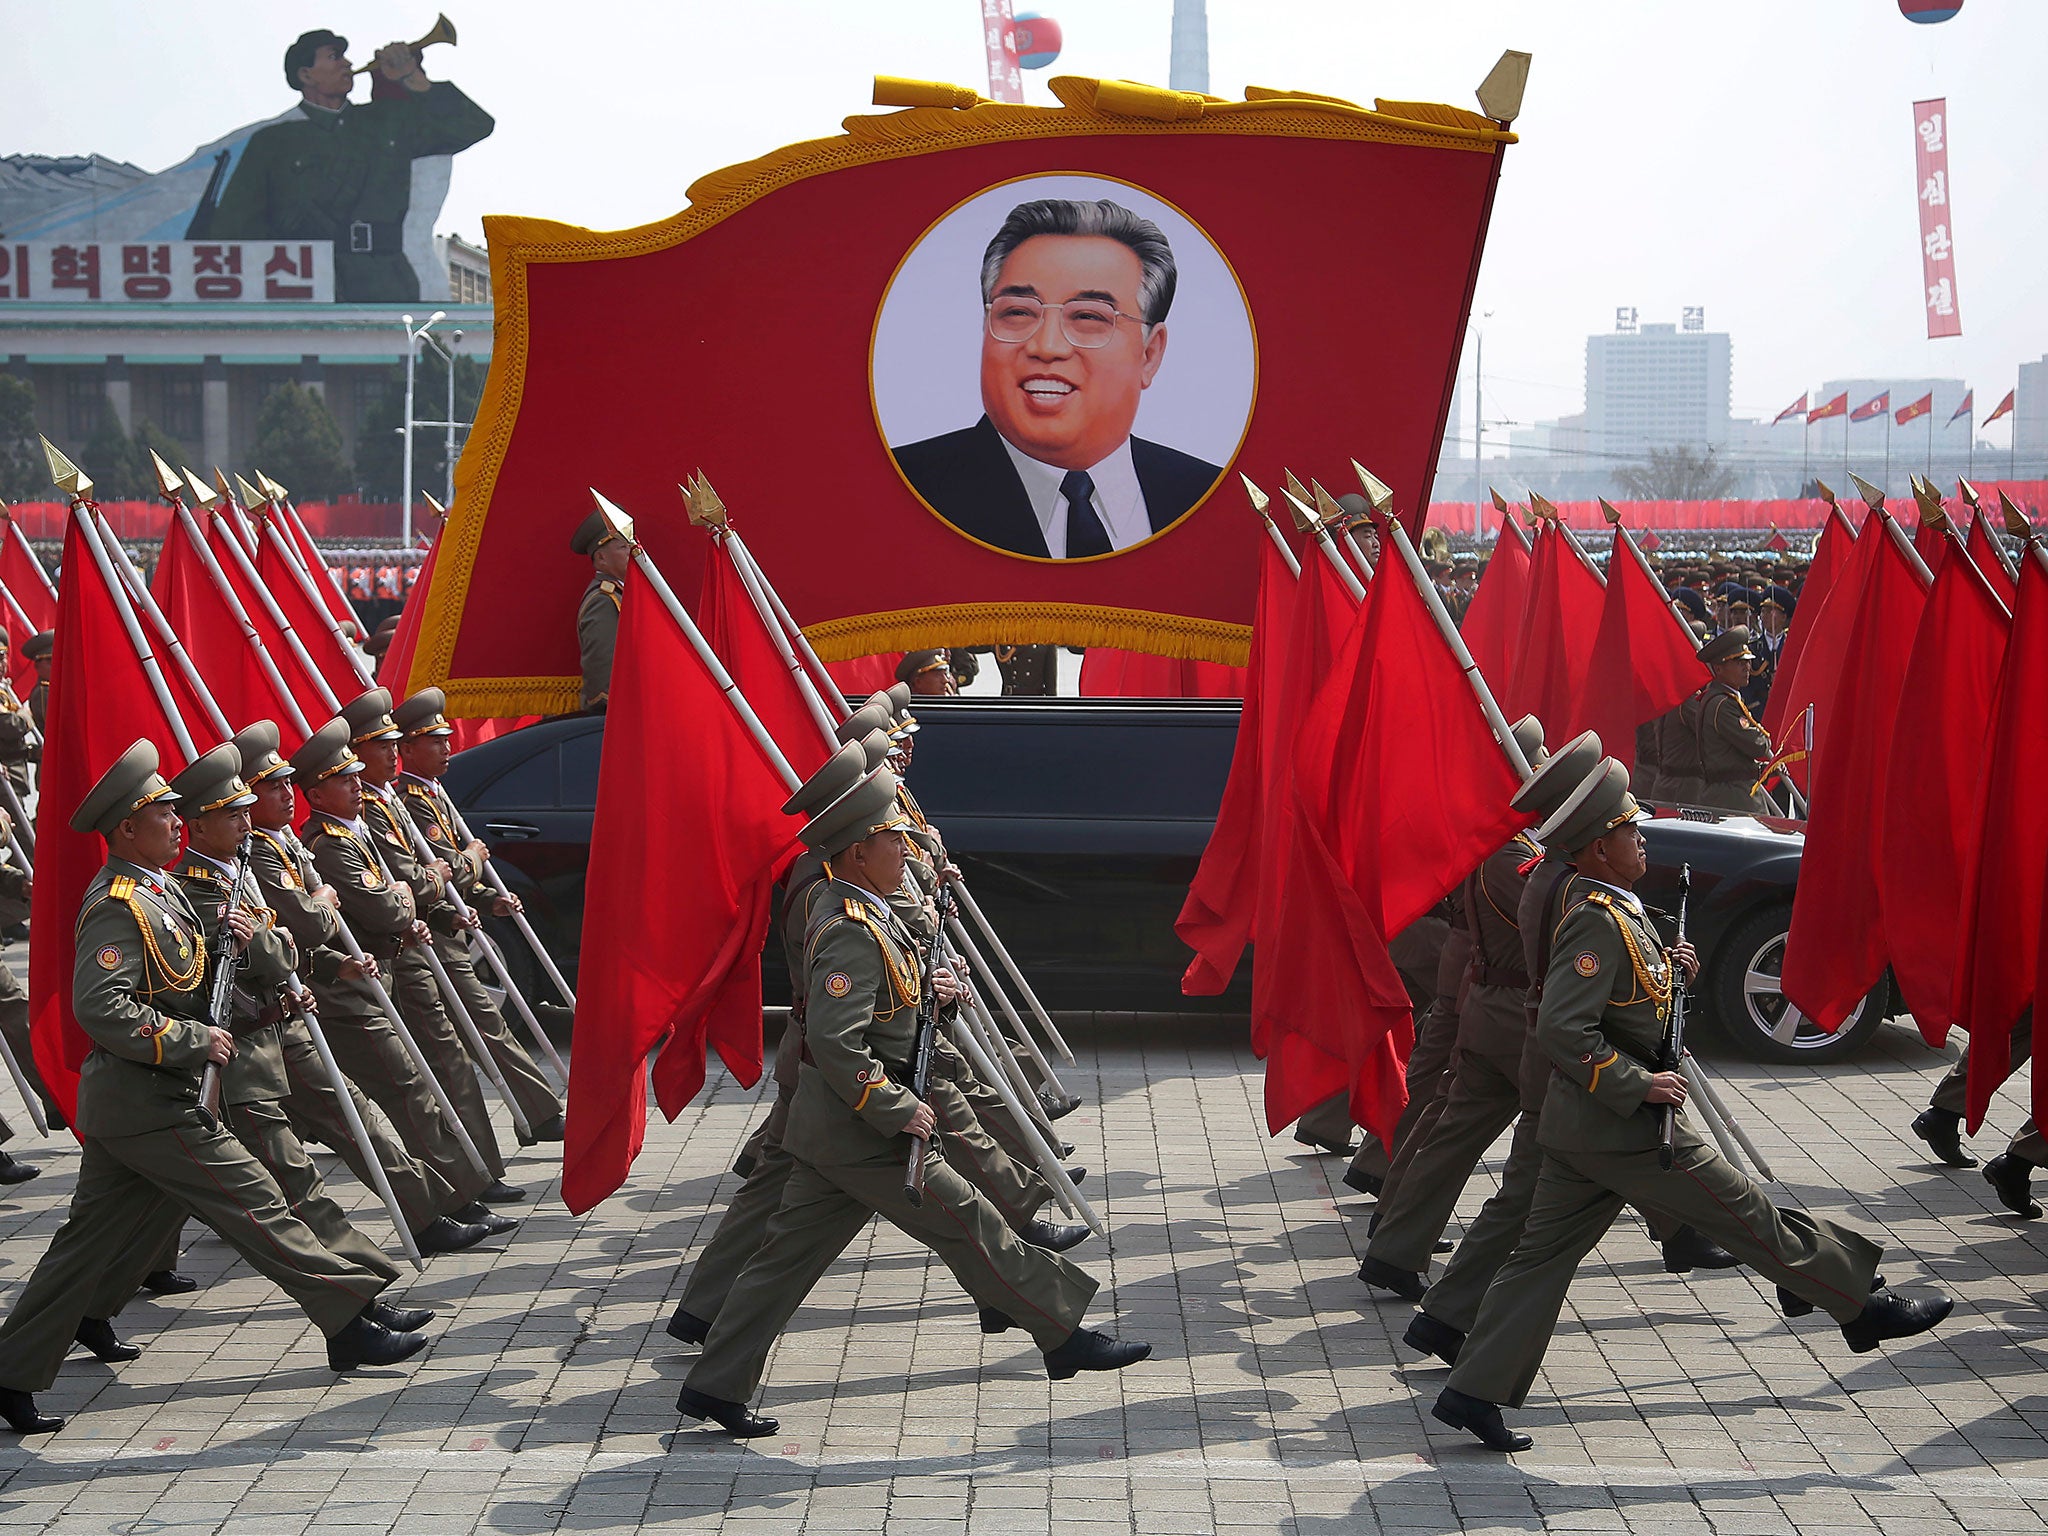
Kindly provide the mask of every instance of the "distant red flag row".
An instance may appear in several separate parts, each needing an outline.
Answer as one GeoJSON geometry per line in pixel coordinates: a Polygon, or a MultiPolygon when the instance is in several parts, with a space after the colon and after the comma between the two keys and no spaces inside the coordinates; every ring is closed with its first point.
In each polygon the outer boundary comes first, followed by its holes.
{"type": "MultiPolygon", "coordinates": [[[[1804,393],[1773,418],[1772,426],[1803,416],[1808,425],[1831,417],[1847,415],[1850,421],[1857,422],[1874,419],[1890,409],[1890,393],[1888,389],[1859,405],[1853,411],[1848,407],[1849,395],[1844,391],[1827,400],[1809,405],[1809,395],[1804,393]]],[[[1931,391],[1919,399],[1901,407],[1894,413],[1897,424],[1902,425],[1933,410],[1933,396],[1931,391]]],[[[2016,390],[2011,390],[1981,425],[1989,426],[2014,410],[2016,390]]],[[[1966,391],[1947,424],[1974,415],[1974,389],[1966,391]]]]}

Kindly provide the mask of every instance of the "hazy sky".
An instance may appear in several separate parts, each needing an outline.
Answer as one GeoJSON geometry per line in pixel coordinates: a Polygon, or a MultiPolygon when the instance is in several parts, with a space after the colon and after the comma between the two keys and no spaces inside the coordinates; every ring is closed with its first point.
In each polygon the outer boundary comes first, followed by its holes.
{"type": "MultiPolygon", "coordinates": [[[[1825,377],[1899,374],[1964,377],[1978,390],[1980,418],[2013,383],[2016,363],[2048,353],[2048,200],[2042,183],[2048,110],[2038,79],[2048,47],[2044,0],[1968,0],[1959,19],[1937,27],[1911,25],[1882,0],[1209,0],[1211,91],[1236,98],[1250,82],[1350,97],[1441,100],[1462,106],[1503,48],[1534,53],[1519,145],[1508,152],[1474,317],[1485,311],[1487,416],[1525,422],[1575,411],[1583,398],[1583,339],[1632,304],[1646,321],[1678,320],[1681,305],[1704,304],[1709,328],[1733,334],[1735,414],[1767,417],[1825,377]],[[1950,100],[1953,218],[1964,337],[1929,343],[1921,312],[1911,102],[1943,94],[1950,100]]],[[[457,81],[498,118],[496,134],[459,158],[441,227],[477,238],[484,213],[528,213],[608,229],[671,215],[696,176],[796,139],[826,134],[866,106],[877,71],[984,86],[976,0],[746,0],[725,4],[447,0],[462,41],[428,55],[429,74],[457,81]]],[[[349,36],[359,62],[380,42],[425,32],[435,0],[150,0],[0,0],[0,152],[100,153],[159,170],[232,127],[290,106],[279,61],[298,31],[327,25],[349,36]]],[[[1030,77],[1030,100],[1048,103],[1052,72],[1166,82],[1171,0],[1043,0],[1068,39],[1055,68],[1030,77]]]]}

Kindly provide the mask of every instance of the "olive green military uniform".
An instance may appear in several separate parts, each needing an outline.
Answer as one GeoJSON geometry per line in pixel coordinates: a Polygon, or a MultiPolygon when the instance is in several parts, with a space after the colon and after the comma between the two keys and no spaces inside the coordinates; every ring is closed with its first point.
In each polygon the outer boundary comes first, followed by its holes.
{"type": "MultiPolygon", "coordinates": [[[[62,1127],[65,1121],[37,1066],[32,1050],[28,996],[21,980],[12,967],[0,961],[0,1032],[44,1111],[45,1119],[53,1130],[62,1127]]],[[[29,895],[29,877],[10,862],[11,855],[0,846],[0,895],[26,906],[29,895]]],[[[12,1138],[13,1132],[4,1117],[0,1117],[0,1144],[12,1138]]]]}
{"type": "Polygon", "coordinates": [[[1770,736],[1751,714],[1739,691],[1716,679],[1685,704],[1682,719],[1692,733],[1698,752],[1700,787],[1694,803],[1726,810],[1768,814],[1774,809],[1768,799],[1752,786],[1772,754],[1770,736]]]}
{"type": "MultiPolygon", "coordinates": [[[[403,253],[403,228],[411,198],[412,163],[416,158],[457,153],[492,133],[494,120],[451,83],[437,81],[426,89],[330,110],[303,103],[295,114],[250,135],[206,231],[209,238],[228,240],[332,240],[336,299],[340,302],[410,302],[420,299],[419,280],[403,253]]],[[[262,274],[246,274],[246,281],[259,282],[262,274]]]]}
{"type": "Polygon", "coordinates": [[[587,710],[607,703],[619,620],[622,584],[610,577],[593,576],[580,601],[577,622],[582,679],[581,704],[587,710]]]}
{"type": "Polygon", "coordinates": [[[144,1224],[163,1221],[166,1204],[207,1224],[257,1270],[285,1290],[326,1337],[342,1332],[388,1285],[387,1277],[327,1248],[291,1210],[286,1196],[262,1162],[225,1127],[207,1127],[199,1106],[200,1079],[210,1041],[204,925],[185,897],[158,872],[114,860],[89,885],[77,923],[72,1011],[94,1045],[81,1069],[76,1126],[83,1146],[70,1211],[0,1329],[0,1386],[33,1393],[51,1385],[108,1266],[144,1224]]]}
{"type": "Polygon", "coordinates": [[[40,729],[26,705],[16,697],[11,686],[4,678],[0,678],[0,763],[25,808],[30,789],[29,765],[41,756],[40,729]]]}
{"type": "MultiPolygon", "coordinates": [[[[1938,1082],[1929,1102],[1931,1108],[1961,1119],[1967,1115],[1968,1044],[1966,1040],[1964,1051],[1938,1082]]],[[[2009,1153],[2036,1167],[2048,1166],[2048,1138],[2043,1138],[2033,1115],[2029,1114],[2008,1145],[2009,1153]]],[[[2014,1072],[2031,1057],[2033,1014],[2031,1007],[2021,1013],[2010,1034],[2009,1061],[2014,1072]]]]}
{"type": "Polygon", "coordinates": [[[1626,1200],[1643,1201],[1690,1223],[1774,1282],[1844,1323],[1856,1318],[1869,1299],[1879,1245],[1836,1223],[1775,1207],[1757,1186],[1700,1137],[1687,1113],[1678,1115],[1674,1167],[1659,1168],[1660,1112],[1647,1098],[1674,980],[1669,955],[1633,897],[1590,881],[1580,881],[1554,942],[1536,1027],[1537,1041],[1553,1066],[1539,1131],[1544,1157],[1523,1239],[1493,1280],[1449,1380],[1448,1388],[1489,1403],[1520,1406],[1538,1372],[1576,1268],[1606,1232],[1626,1200]]]}
{"type": "Polygon", "coordinates": [[[1409,1098],[1396,1124],[1389,1165],[1380,1190],[1381,1201],[1393,1201],[1422,1142],[1431,1134],[1443,1112],[1449,1089],[1473,940],[1465,922],[1462,889],[1447,897],[1440,907],[1450,928],[1439,955],[1436,997],[1417,1034],[1405,1073],[1409,1098]]]}
{"type": "MultiPolygon", "coordinates": [[[[1389,941],[1389,956],[1410,998],[1415,1038],[1406,1073],[1410,1105],[1416,1105],[1419,1084],[1436,1081],[1455,1039],[1435,1036],[1426,1028],[1436,1004],[1439,977],[1452,931],[1446,907],[1441,903],[1389,941]],[[1434,1042],[1425,1050],[1425,1039],[1442,1040],[1441,1060],[1434,1042]]],[[[1364,1135],[1350,1165],[1348,1183],[1362,1177],[1383,1182],[1392,1165],[1389,1150],[1375,1135],[1364,1135]]]]}
{"type": "Polygon", "coordinates": [[[908,1087],[924,971],[913,937],[886,903],[844,882],[832,881],[821,890],[806,940],[804,1054],[782,1146],[795,1161],[765,1242],[733,1284],[750,1305],[722,1308],[686,1381],[690,1389],[727,1401],[746,1402],[758,1388],[768,1353],[802,1300],[875,1213],[938,1253],[976,1302],[1013,1318],[1046,1351],[1073,1336],[1097,1282],[1064,1259],[1018,1241],[992,1206],[930,1147],[925,1162],[923,1204],[913,1207],[904,1196],[905,1163],[911,1144],[902,1134],[917,1102],[908,1087]]]}

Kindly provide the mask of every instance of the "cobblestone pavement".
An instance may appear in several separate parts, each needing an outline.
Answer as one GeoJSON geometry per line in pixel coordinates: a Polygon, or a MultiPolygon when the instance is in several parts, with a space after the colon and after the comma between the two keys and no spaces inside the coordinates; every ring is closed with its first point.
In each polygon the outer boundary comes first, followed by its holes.
{"type": "MultiPolygon", "coordinates": [[[[689,1355],[660,1332],[685,1267],[735,1186],[728,1168],[758,1102],[724,1077],[674,1126],[651,1117],[649,1143],[626,1190],[585,1219],[561,1209],[542,1158],[522,1156],[514,1176],[536,1187],[525,1227],[506,1243],[436,1261],[403,1294],[441,1310],[432,1348],[409,1367],[333,1378],[302,1316],[204,1234],[182,1262],[205,1286],[191,1297],[137,1303],[120,1324],[147,1352],[119,1369],[74,1357],[44,1403],[75,1418],[61,1434],[22,1443],[0,1431],[0,1531],[293,1533],[602,1531],[1091,1533],[1266,1532],[1327,1536],[1386,1528],[1749,1533],[1879,1529],[1889,1536],[2044,1529],[2048,1514],[2041,1226],[1999,1216],[1979,1175],[1935,1169],[1905,1129],[1942,1062],[1908,1030],[1889,1026],[1850,1064],[1821,1070],[1721,1063],[1732,1103],[1798,1201],[1882,1236],[1894,1285],[1944,1284],[1961,1302],[1942,1331],[1881,1353],[1854,1357],[1822,1315],[1786,1325],[1747,1272],[1667,1277],[1641,1230],[1625,1220],[1584,1267],[1522,1425],[1538,1445],[1509,1463],[1426,1418],[1443,1373],[1395,1346],[1410,1309],[1371,1298],[1353,1276],[1369,1204],[1334,1184],[1341,1164],[1259,1132],[1261,1079],[1235,1028],[1100,1021],[1073,1028],[1086,1107],[1062,1122],[1116,1239],[1075,1252],[1106,1281],[1095,1316],[1155,1345],[1155,1359],[1123,1373],[1051,1385],[1016,1334],[985,1339],[948,1274],[890,1231],[871,1226],[799,1314],[770,1363],[763,1403],[784,1430],[744,1448],[678,1420],[671,1404],[689,1355]]],[[[61,1217],[76,1160],[67,1140],[27,1142],[45,1174],[0,1202],[0,1298],[10,1299],[61,1217]]],[[[2023,1112],[2009,1093],[1991,1117],[2009,1130],[2023,1112]]],[[[1460,1207],[1468,1215],[1493,1185],[1483,1170],[1460,1207]]],[[[342,1172],[333,1187],[361,1208],[362,1194],[342,1172]]]]}

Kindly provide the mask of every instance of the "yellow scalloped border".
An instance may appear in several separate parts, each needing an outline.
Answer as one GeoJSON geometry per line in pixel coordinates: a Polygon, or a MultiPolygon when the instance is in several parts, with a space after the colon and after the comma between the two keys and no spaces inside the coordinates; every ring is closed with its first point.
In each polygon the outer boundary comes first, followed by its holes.
{"type": "MultiPolygon", "coordinates": [[[[1137,134],[1252,135],[1369,141],[1490,154],[1517,140],[1512,132],[1477,114],[1447,105],[1380,101],[1371,109],[1334,98],[1250,88],[1244,102],[1226,102],[1124,82],[1062,76],[1050,81],[1058,109],[982,101],[969,108],[919,107],[846,118],[840,137],[803,141],[704,176],[688,188],[689,206],[671,218],[629,230],[602,233],[539,218],[498,215],[485,219],[496,311],[495,353],[475,423],[456,471],[456,496],[405,689],[442,686],[452,713],[492,715],[557,712],[578,707],[580,677],[450,678],[452,656],[495,485],[518,417],[529,343],[528,264],[633,258],[681,244],[782,187],[831,171],[972,145],[1041,138],[1137,134]],[[1131,110],[1112,112],[1096,104],[1102,95],[1131,110]]],[[[1088,643],[1242,665],[1250,631],[1242,626],[1116,608],[1061,604],[972,604],[845,618],[806,629],[822,652],[839,658],[939,642],[1088,643]]]]}

